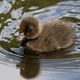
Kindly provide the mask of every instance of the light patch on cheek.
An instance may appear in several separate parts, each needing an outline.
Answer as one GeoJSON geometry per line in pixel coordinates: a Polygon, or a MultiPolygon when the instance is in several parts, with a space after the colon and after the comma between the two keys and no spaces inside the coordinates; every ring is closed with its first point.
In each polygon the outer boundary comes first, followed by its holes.
{"type": "Polygon", "coordinates": [[[20,35],[16,38],[17,40],[18,41],[22,41],[22,40],[24,37],[23,32],[22,34],[18,34],[20,35]]]}

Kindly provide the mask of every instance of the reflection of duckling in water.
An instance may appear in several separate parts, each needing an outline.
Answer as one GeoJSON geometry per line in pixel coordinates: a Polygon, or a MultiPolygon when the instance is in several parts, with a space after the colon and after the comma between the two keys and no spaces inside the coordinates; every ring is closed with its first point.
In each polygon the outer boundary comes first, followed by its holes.
{"type": "Polygon", "coordinates": [[[20,68],[20,72],[21,76],[27,79],[31,79],[37,77],[39,75],[40,67],[40,63],[38,58],[35,58],[23,57],[20,63],[18,64],[17,65],[18,68],[20,68]]]}
{"type": "Polygon", "coordinates": [[[43,52],[58,50],[62,48],[66,48],[72,45],[73,43],[74,34],[74,30],[71,24],[71,23],[56,19],[55,20],[51,20],[46,22],[40,22],[36,19],[33,17],[27,17],[24,19],[23,20],[20,25],[20,30],[19,28],[20,33],[24,33],[25,38],[22,40],[22,43],[27,42],[25,41],[30,40],[26,43],[25,43],[28,48],[34,51],[43,52]]]}

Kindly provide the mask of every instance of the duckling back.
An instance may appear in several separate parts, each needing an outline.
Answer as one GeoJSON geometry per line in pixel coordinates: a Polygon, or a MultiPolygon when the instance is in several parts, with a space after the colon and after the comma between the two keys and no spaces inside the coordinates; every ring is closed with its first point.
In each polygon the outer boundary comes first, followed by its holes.
{"type": "MultiPolygon", "coordinates": [[[[44,25],[46,29],[45,35],[44,36],[47,35],[46,38],[47,38],[46,42],[47,40],[50,41],[51,44],[50,45],[52,44],[52,46],[54,46],[54,43],[56,48],[58,49],[58,48],[65,48],[69,46],[73,43],[73,39],[75,34],[74,34],[74,28],[72,27],[72,24],[68,22],[65,22],[61,20],[50,21],[46,23],[46,24],[44,25]],[[47,32],[48,34],[46,34],[47,32]],[[48,39],[49,38],[49,39],[48,39]],[[53,43],[53,44],[52,43],[53,43]]],[[[44,32],[42,34],[44,33],[44,32]]]]}

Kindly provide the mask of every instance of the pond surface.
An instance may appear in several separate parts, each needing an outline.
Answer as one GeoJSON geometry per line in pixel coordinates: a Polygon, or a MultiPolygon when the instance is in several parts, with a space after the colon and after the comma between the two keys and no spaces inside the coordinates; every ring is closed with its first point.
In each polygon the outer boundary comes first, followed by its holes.
{"type": "Polygon", "coordinates": [[[0,0],[0,79],[3,80],[80,80],[80,0],[0,0]],[[57,51],[54,52],[41,54],[37,55],[33,53],[34,54],[29,55],[27,51],[24,53],[23,47],[19,46],[20,44],[20,43],[16,41],[16,37],[19,36],[19,32],[18,31],[21,20],[26,16],[30,16],[32,15],[41,20],[48,21],[46,20],[58,18],[61,19],[68,21],[71,21],[75,26],[75,31],[76,37],[74,45],[66,49],[64,49],[57,51]]]}

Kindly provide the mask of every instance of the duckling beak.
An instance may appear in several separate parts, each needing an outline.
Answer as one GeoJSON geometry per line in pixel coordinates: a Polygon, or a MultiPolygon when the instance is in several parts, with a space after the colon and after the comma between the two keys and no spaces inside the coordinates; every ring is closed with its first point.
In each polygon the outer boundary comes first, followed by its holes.
{"type": "Polygon", "coordinates": [[[17,41],[22,41],[23,37],[24,39],[24,34],[23,33],[19,33],[19,36],[17,37],[17,41]]]}

